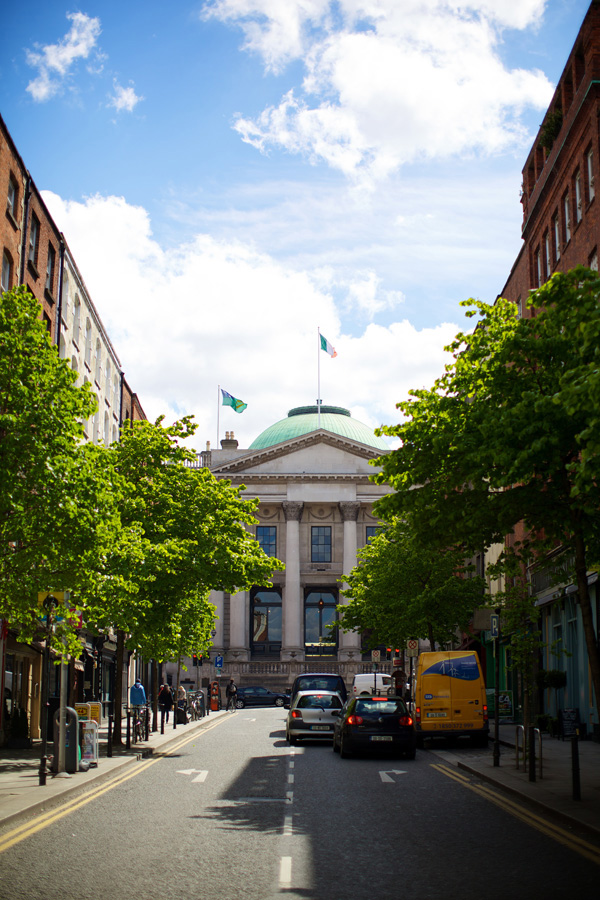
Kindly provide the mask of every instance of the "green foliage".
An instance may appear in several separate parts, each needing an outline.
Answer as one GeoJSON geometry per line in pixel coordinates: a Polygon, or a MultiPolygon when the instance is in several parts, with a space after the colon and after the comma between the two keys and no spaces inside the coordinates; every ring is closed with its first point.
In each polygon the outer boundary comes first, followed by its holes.
{"type": "Polygon", "coordinates": [[[541,128],[539,146],[544,148],[549,151],[552,147],[562,127],[563,117],[562,110],[556,109],[553,111],[549,112],[541,128]]]}
{"type": "MultiPolygon", "coordinates": [[[[118,521],[119,486],[105,465],[99,448],[84,445],[82,423],[95,411],[96,401],[88,386],[76,387],[76,375],[59,356],[40,317],[39,303],[21,286],[0,296],[0,615],[20,630],[21,639],[30,640],[40,627],[37,593],[94,584],[104,552],[118,521]]],[[[64,640],[79,653],[81,648],[74,636],[67,607],[57,609],[58,623],[49,640],[62,650],[64,640]]]]}
{"type": "Polygon", "coordinates": [[[193,468],[186,464],[196,459],[195,454],[179,443],[195,432],[195,425],[188,416],[168,427],[163,426],[162,417],[154,423],[140,422],[124,430],[120,442],[109,449],[112,463],[125,484],[121,506],[121,520],[128,538],[108,554],[101,600],[96,605],[94,620],[97,625],[110,625],[130,634],[128,646],[156,660],[207,652],[214,618],[214,607],[207,601],[211,590],[237,591],[268,582],[274,569],[283,569],[282,563],[265,555],[247,527],[256,521],[254,514],[258,501],[245,501],[229,482],[218,480],[206,469],[193,468]]]}
{"type": "Polygon", "coordinates": [[[382,644],[402,647],[409,638],[425,638],[443,645],[455,638],[457,628],[465,628],[476,606],[482,604],[485,585],[482,579],[472,576],[470,569],[464,562],[464,553],[450,548],[441,550],[416,540],[408,525],[394,518],[389,526],[381,530],[359,554],[359,564],[347,577],[348,588],[343,591],[349,602],[337,607],[342,616],[341,627],[345,630],[357,629],[367,633],[371,647],[382,644]]]}
{"type": "Polygon", "coordinates": [[[586,578],[587,560],[597,558],[600,545],[600,352],[600,280],[597,273],[580,267],[566,274],[558,273],[530,297],[528,305],[536,312],[532,318],[518,318],[516,306],[501,298],[493,306],[469,300],[467,316],[480,318],[474,332],[459,334],[449,349],[455,358],[430,390],[415,391],[399,407],[405,419],[398,426],[383,428],[384,433],[400,438],[402,447],[376,462],[383,469],[374,480],[391,484],[396,491],[379,501],[375,510],[384,517],[409,516],[418,536],[446,547],[449,538],[469,553],[503,540],[522,521],[534,538],[536,555],[557,544],[572,552],[588,652],[596,692],[600,697],[600,657],[595,637],[586,578]]]}

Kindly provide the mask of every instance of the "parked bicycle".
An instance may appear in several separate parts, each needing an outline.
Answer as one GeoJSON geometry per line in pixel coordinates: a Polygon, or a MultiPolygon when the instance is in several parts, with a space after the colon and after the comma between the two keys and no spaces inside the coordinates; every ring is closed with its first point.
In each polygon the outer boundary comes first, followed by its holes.
{"type": "Polygon", "coordinates": [[[133,743],[136,743],[144,741],[148,739],[148,708],[143,706],[135,706],[130,709],[132,724],[132,733],[133,743]]]}

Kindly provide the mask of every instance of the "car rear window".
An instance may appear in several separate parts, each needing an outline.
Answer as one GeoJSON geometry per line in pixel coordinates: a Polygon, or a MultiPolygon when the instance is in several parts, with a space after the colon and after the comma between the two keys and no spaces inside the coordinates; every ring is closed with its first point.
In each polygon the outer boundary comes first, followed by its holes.
{"type": "Polygon", "coordinates": [[[299,678],[296,685],[297,691],[316,690],[320,690],[337,691],[340,687],[341,679],[337,676],[326,676],[308,676],[299,678]]]}
{"type": "Polygon", "coordinates": [[[301,697],[300,697],[297,704],[297,708],[305,709],[312,708],[335,709],[341,709],[342,705],[340,698],[334,695],[320,695],[317,694],[301,697]]]}
{"type": "Polygon", "coordinates": [[[385,698],[366,698],[364,699],[358,699],[356,703],[355,713],[363,715],[387,713],[392,714],[405,714],[407,710],[404,702],[399,699],[390,700],[385,698]]]}

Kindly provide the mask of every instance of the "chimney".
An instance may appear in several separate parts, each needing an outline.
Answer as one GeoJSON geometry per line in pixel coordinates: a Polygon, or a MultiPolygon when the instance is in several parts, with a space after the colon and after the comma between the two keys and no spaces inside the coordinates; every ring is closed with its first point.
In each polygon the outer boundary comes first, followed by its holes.
{"type": "Polygon", "coordinates": [[[221,440],[221,446],[223,450],[234,450],[238,448],[238,442],[235,438],[233,430],[232,432],[225,432],[225,438],[221,440]]]}

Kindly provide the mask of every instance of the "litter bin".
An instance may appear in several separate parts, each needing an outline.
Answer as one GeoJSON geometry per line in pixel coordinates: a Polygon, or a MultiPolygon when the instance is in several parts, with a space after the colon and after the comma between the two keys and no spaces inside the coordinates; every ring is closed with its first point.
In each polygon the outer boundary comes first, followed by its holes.
{"type": "MultiPolygon", "coordinates": [[[[70,774],[75,774],[78,770],[79,754],[79,720],[76,710],[66,706],[65,753],[65,771],[70,774]]],[[[54,719],[54,753],[52,765],[52,771],[58,772],[59,741],[60,733],[60,708],[55,712],[54,719]]]]}
{"type": "Polygon", "coordinates": [[[210,709],[213,711],[218,711],[221,706],[220,689],[218,681],[213,681],[210,686],[210,709]]]}

